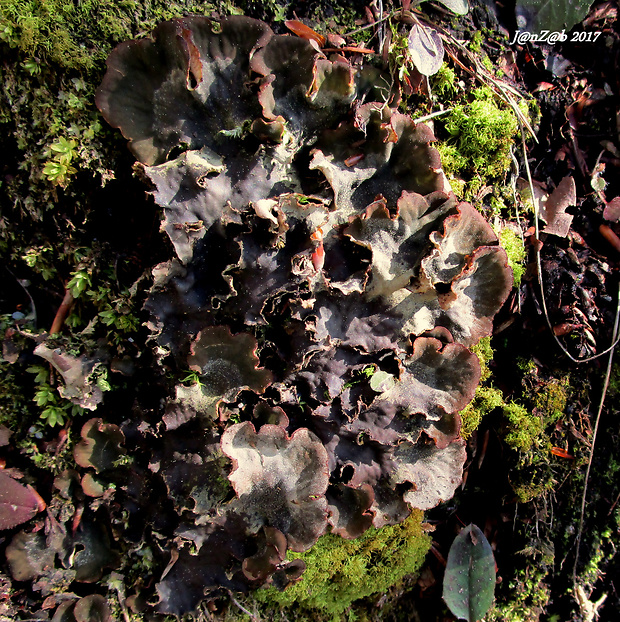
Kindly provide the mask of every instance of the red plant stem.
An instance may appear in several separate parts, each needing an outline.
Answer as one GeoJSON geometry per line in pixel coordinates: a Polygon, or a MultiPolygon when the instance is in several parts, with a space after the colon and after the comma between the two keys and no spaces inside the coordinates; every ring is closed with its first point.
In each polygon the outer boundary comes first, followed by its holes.
{"type": "Polygon", "coordinates": [[[620,253],[620,239],[608,225],[602,224],[599,228],[600,232],[607,241],[620,253]]]}
{"type": "Polygon", "coordinates": [[[60,306],[57,311],[50,330],[50,335],[56,334],[60,331],[69,312],[73,304],[74,299],[69,289],[65,289],[65,294],[60,306]]]}

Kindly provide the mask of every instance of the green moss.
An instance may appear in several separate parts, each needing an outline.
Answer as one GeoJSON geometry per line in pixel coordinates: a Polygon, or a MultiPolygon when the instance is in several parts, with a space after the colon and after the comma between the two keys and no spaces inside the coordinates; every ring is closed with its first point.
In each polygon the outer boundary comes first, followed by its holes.
{"type": "Polygon", "coordinates": [[[510,598],[505,602],[499,602],[489,611],[485,617],[486,622],[538,622],[550,597],[550,591],[545,581],[548,573],[546,569],[531,567],[518,572],[515,578],[510,580],[509,589],[510,598]]]}
{"type": "Polygon", "coordinates": [[[470,50],[475,53],[479,53],[481,50],[483,39],[483,32],[477,29],[474,33],[469,45],[470,50]]]}
{"type": "Polygon", "coordinates": [[[442,98],[450,98],[457,94],[456,75],[453,69],[449,67],[446,63],[443,63],[437,73],[432,76],[431,81],[431,87],[433,92],[437,94],[442,98]]]}
{"type": "Polygon", "coordinates": [[[312,549],[305,553],[293,555],[304,560],[307,566],[301,581],[280,592],[272,588],[257,593],[257,599],[265,604],[288,607],[294,605],[296,619],[300,619],[298,609],[318,610],[335,620],[342,620],[343,613],[354,601],[378,592],[384,592],[407,575],[416,573],[422,564],[431,543],[431,537],[423,532],[422,526],[423,512],[414,510],[409,518],[399,525],[385,527],[380,530],[370,529],[357,540],[347,540],[332,534],[323,535],[312,549]]]}
{"type": "Polygon", "coordinates": [[[456,145],[445,143],[438,143],[436,147],[440,155],[443,169],[447,175],[454,175],[465,169],[468,164],[468,160],[460,152],[456,145]]]}
{"type": "Polygon", "coordinates": [[[547,463],[528,467],[521,466],[512,479],[511,485],[519,503],[528,503],[545,495],[553,491],[556,483],[547,463]]]}
{"type": "Polygon", "coordinates": [[[38,0],[4,0],[0,5],[0,38],[39,64],[52,62],[69,69],[90,69],[101,63],[115,44],[147,32],[160,21],[189,14],[210,14],[215,8],[215,3],[192,1],[177,1],[147,0],[143,3],[132,0],[49,0],[42,2],[38,0]]]}
{"type": "Polygon", "coordinates": [[[524,243],[522,237],[509,227],[504,227],[499,234],[500,245],[505,249],[508,257],[508,262],[513,272],[513,282],[515,287],[518,287],[525,272],[525,265],[526,253],[524,243]]]}
{"type": "MultiPolygon", "coordinates": [[[[510,148],[519,128],[518,121],[512,110],[500,107],[494,94],[486,86],[473,91],[473,101],[467,105],[459,105],[454,108],[446,124],[446,129],[451,135],[461,157],[460,162],[466,162],[468,171],[476,176],[486,178],[496,178],[503,177],[509,169],[511,161],[510,148]]],[[[464,171],[464,166],[457,170],[464,171]]]]}
{"type": "Polygon", "coordinates": [[[489,379],[491,373],[489,367],[489,363],[493,360],[494,352],[491,346],[491,336],[483,337],[478,343],[471,347],[471,351],[478,357],[481,368],[481,376],[480,381],[483,382],[489,379]]]}
{"type": "Polygon", "coordinates": [[[538,367],[535,362],[531,359],[527,359],[519,357],[516,362],[518,369],[522,372],[523,376],[527,376],[536,372],[538,367]]]}
{"type": "Polygon", "coordinates": [[[560,379],[553,379],[545,384],[536,392],[535,401],[535,406],[539,413],[543,416],[545,424],[548,425],[555,423],[563,417],[565,413],[568,397],[569,386],[568,377],[560,379]]]}
{"type": "Polygon", "coordinates": [[[42,451],[33,438],[27,437],[20,440],[16,444],[22,455],[26,456],[39,468],[57,475],[64,471],[75,467],[73,452],[74,443],[72,439],[70,429],[67,432],[67,440],[62,446],[60,452],[50,451],[42,451]]]}
{"type": "Polygon", "coordinates": [[[541,417],[529,411],[522,406],[511,402],[505,405],[503,409],[506,418],[509,424],[510,429],[505,438],[506,443],[512,448],[524,452],[529,452],[540,437],[543,430],[543,423],[541,417]]]}
{"type": "Polygon", "coordinates": [[[503,394],[500,390],[493,387],[478,387],[474,399],[460,414],[462,420],[461,435],[466,440],[478,426],[484,417],[496,408],[502,407],[504,404],[503,394]]]}
{"type": "MultiPolygon", "coordinates": [[[[466,408],[460,412],[462,423],[460,434],[463,438],[467,439],[479,425],[483,417],[487,415],[496,408],[502,407],[504,404],[503,394],[500,390],[492,386],[478,385],[474,398],[466,408]]],[[[481,339],[478,343],[471,348],[472,352],[477,356],[480,362],[481,370],[481,383],[489,381],[491,376],[489,365],[493,358],[494,352],[491,346],[491,337],[486,337],[481,339]]]]}

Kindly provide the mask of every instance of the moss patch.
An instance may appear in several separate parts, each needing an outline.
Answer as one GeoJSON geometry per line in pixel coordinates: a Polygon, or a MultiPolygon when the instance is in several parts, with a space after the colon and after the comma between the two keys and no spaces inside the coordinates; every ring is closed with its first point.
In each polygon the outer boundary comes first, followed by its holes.
{"type": "Polygon", "coordinates": [[[499,234],[500,245],[504,248],[507,254],[509,265],[513,271],[514,286],[518,287],[525,272],[525,266],[526,252],[522,238],[512,228],[504,227],[499,234]]]}
{"type": "Polygon", "coordinates": [[[488,415],[491,411],[504,405],[503,395],[501,391],[493,387],[479,387],[472,402],[461,412],[462,423],[461,436],[466,439],[478,428],[484,416],[488,415]]]}
{"type": "Polygon", "coordinates": [[[551,593],[545,581],[548,571],[536,568],[529,568],[519,572],[510,582],[509,586],[511,597],[509,601],[494,606],[484,618],[489,622],[538,622],[551,593]]]}
{"type": "Polygon", "coordinates": [[[524,407],[514,403],[511,403],[504,406],[504,413],[510,425],[510,429],[505,438],[506,443],[512,448],[524,452],[529,452],[540,436],[543,430],[543,423],[541,418],[524,407]]]}
{"type": "Polygon", "coordinates": [[[19,49],[34,62],[33,71],[36,64],[52,62],[70,69],[90,69],[101,63],[115,44],[150,31],[157,23],[166,19],[192,14],[209,14],[216,8],[214,3],[205,2],[148,0],[142,3],[132,0],[47,0],[43,2],[36,0],[7,0],[0,3],[0,38],[11,46],[19,49]]]}
{"type": "Polygon", "coordinates": [[[398,525],[385,527],[380,530],[370,529],[358,540],[347,540],[331,534],[324,535],[312,549],[305,553],[293,556],[303,559],[307,566],[301,581],[280,592],[272,588],[256,593],[257,599],[265,604],[296,608],[295,617],[299,620],[298,608],[318,610],[334,620],[341,620],[344,612],[354,601],[378,592],[383,592],[406,576],[418,572],[431,545],[431,537],[424,533],[422,526],[423,513],[415,509],[408,519],[398,525]]]}
{"type": "Polygon", "coordinates": [[[510,147],[519,127],[517,119],[512,110],[501,108],[493,93],[486,86],[473,91],[474,100],[469,104],[456,106],[452,112],[446,124],[447,131],[453,136],[460,155],[466,162],[472,173],[484,177],[502,177],[510,167],[510,147]]]}
{"type": "Polygon", "coordinates": [[[535,406],[537,410],[544,418],[545,424],[549,425],[555,423],[564,416],[568,399],[569,384],[568,377],[558,379],[553,379],[546,383],[537,391],[535,399],[535,406]]]}

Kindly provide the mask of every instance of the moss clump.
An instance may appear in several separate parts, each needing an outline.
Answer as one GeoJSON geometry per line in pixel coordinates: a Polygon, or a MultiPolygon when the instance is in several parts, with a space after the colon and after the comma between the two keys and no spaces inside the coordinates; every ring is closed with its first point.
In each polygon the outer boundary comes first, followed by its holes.
{"type": "Polygon", "coordinates": [[[518,572],[514,579],[510,580],[509,587],[510,599],[506,602],[496,604],[485,616],[486,622],[538,622],[550,597],[550,590],[545,581],[548,571],[533,566],[518,572]]]}
{"type": "Polygon", "coordinates": [[[445,63],[443,63],[437,73],[432,78],[432,90],[443,98],[452,98],[457,92],[456,72],[445,63]]]}
{"type": "Polygon", "coordinates": [[[90,69],[105,60],[111,48],[118,42],[129,39],[149,30],[160,21],[189,14],[208,14],[216,8],[215,4],[192,1],[176,1],[148,0],[144,3],[133,0],[47,0],[43,2],[36,0],[4,0],[0,5],[0,38],[10,46],[19,49],[35,63],[31,65],[34,72],[38,63],[53,62],[69,69],[90,69]]]}
{"type": "Polygon", "coordinates": [[[481,370],[481,376],[480,381],[483,382],[489,379],[491,375],[491,372],[489,368],[489,364],[492,360],[494,356],[494,352],[491,346],[491,338],[489,335],[488,337],[484,337],[475,345],[471,347],[471,351],[477,356],[480,362],[481,370]]]}
{"type": "Polygon", "coordinates": [[[510,429],[505,438],[506,443],[512,448],[526,453],[530,451],[540,436],[543,431],[543,423],[541,417],[529,411],[523,406],[513,403],[509,403],[504,406],[503,410],[506,418],[510,425],[510,429]]]}
{"type": "Polygon", "coordinates": [[[467,439],[479,425],[483,417],[488,414],[496,408],[502,407],[504,404],[503,394],[500,390],[493,387],[478,387],[474,398],[470,404],[460,413],[462,418],[461,437],[467,439]]]}
{"type": "Polygon", "coordinates": [[[456,145],[445,143],[437,143],[436,147],[440,154],[443,170],[449,175],[454,175],[467,168],[468,160],[460,152],[456,145]]]}
{"type": "Polygon", "coordinates": [[[512,488],[519,503],[528,503],[545,495],[552,491],[556,483],[547,463],[531,467],[524,467],[517,472],[511,483],[512,488]]]}
{"type": "Polygon", "coordinates": [[[525,272],[525,266],[526,252],[522,238],[512,228],[504,227],[499,234],[500,245],[505,249],[508,257],[508,262],[513,272],[514,286],[518,287],[525,272]]]}
{"type": "Polygon", "coordinates": [[[423,512],[414,509],[411,515],[401,524],[376,530],[372,528],[357,540],[347,540],[332,534],[323,535],[309,552],[294,555],[304,560],[307,566],[301,581],[280,592],[272,588],[256,593],[257,599],[267,605],[286,606],[296,606],[295,618],[300,619],[298,609],[317,610],[334,620],[341,620],[344,612],[354,601],[378,592],[383,592],[406,576],[418,572],[431,545],[431,537],[423,532],[422,524],[423,512]]]}
{"type": "Polygon", "coordinates": [[[475,53],[480,53],[481,51],[483,39],[483,32],[477,29],[474,33],[469,45],[470,50],[475,53]]]}
{"type": "Polygon", "coordinates": [[[457,167],[454,172],[468,172],[481,178],[498,178],[503,176],[510,167],[510,146],[519,129],[517,118],[511,110],[500,107],[496,98],[488,87],[480,87],[473,92],[474,99],[470,104],[455,106],[446,123],[446,129],[452,136],[459,158],[453,152],[452,165],[457,167]]]}
{"type": "Polygon", "coordinates": [[[568,378],[566,377],[562,379],[553,379],[544,385],[537,391],[535,399],[535,406],[538,412],[543,416],[546,425],[555,423],[564,416],[568,398],[568,391],[569,387],[568,378]]]}

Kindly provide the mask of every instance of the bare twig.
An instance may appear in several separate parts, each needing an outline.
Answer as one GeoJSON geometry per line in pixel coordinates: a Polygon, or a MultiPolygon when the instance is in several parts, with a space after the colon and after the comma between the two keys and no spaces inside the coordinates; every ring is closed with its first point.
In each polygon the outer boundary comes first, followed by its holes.
{"type": "Polygon", "coordinates": [[[452,111],[453,109],[454,108],[449,108],[449,109],[438,111],[415,119],[413,120],[417,123],[425,122],[431,119],[448,113],[452,111]]]}
{"type": "Polygon", "coordinates": [[[244,613],[249,616],[253,620],[257,622],[260,622],[260,618],[255,614],[251,612],[237,601],[230,590],[228,590],[229,596],[232,602],[244,613]]]}
{"type": "Polygon", "coordinates": [[[391,18],[399,12],[399,10],[395,10],[385,15],[379,20],[377,20],[371,24],[366,25],[344,34],[343,37],[348,37],[358,33],[362,32],[367,29],[375,27],[379,22],[383,22],[391,18]]]}

